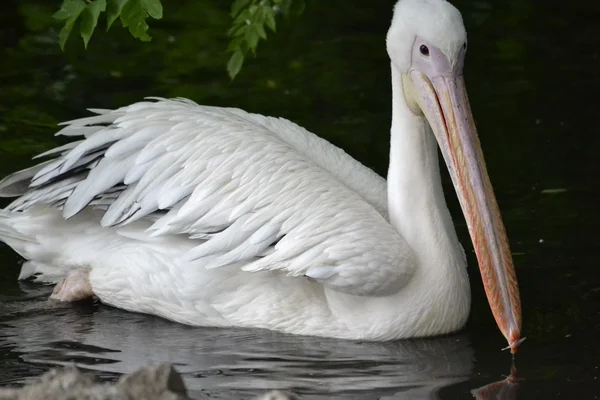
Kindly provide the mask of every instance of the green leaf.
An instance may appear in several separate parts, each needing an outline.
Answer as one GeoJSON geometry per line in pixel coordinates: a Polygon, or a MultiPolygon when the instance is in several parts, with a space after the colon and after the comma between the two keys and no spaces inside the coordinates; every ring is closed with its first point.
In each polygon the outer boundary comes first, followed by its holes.
{"type": "Polygon", "coordinates": [[[147,13],[151,17],[155,19],[161,19],[163,16],[163,9],[160,0],[143,0],[141,1],[142,7],[147,13]]]}
{"type": "Polygon", "coordinates": [[[246,8],[251,1],[252,0],[235,0],[231,8],[231,17],[235,18],[239,14],[242,9],[246,8]]]}
{"type": "Polygon", "coordinates": [[[67,40],[76,21],[86,7],[86,3],[82,0],[64,0],[60,9],[52,16],[58,20],[66,20],[65,24],[59,33],[59,43],[62,51],[63,50],[67,40]]]}
{"type": "Polygon", "coordinates": [[[244,61],[244,53],[239,49],[233,53],[227,64],[227,70],[229,75],[231,79],[234,79],[241,69],[244,61]]]}
{"type": "Polygon", "coordinates": [[[227,50],[229,52],[234,52],[241,48],[243,43],[243,38],[239,37],[232,39],[229,44],[227,50]]]}
{"type": "Polygon", "coordinates": [[[234,23],[227,33],[229,37],[234,37],[238,36],[243,35],[243,31],[245,30],[247,25],[244,24],[234,23]]]}
{"type": "Polygon", "coordinates": [[[266,6],[264,6],[265,10],[265,23],[274,33],[276,30],[275,13],[272,7],[266,6]]]}
{"type": "Polygon", "coordinates": [[[257,32],[259,37],[262,39],[266,39],[267,37],[264,28],[266,17],[265,11],[263,7],[261,7],[256,10],[254,17],[255,22],[253,25],[257,32]]]}
{"type": "Polygon", "coordinates": [[[87,48],[88,43],[94,30],[97,25],[100,13],[106,11],[106,0],[94,0],[91,4],[90,2],[82,13],[82,18],[80,26],[80,30],[82,38],[84,42],[84,47],[87,48]]]}
{"type": "Polygon", "coordinates": [[[257,27],[253,24],[248,26],[246,30],[244,38],[249,48],[254,52],[256,49],[260,36],[257,27]]]}
{"type": "Polygon", "coordinates": [[[146,33],[149,27],[146,22],[146,20],[149,15],[156,19],[162,18],[162,7],[160,4],[159,0],[129,0],[123,7],[120,16],[123,27],[128,27],[131,34],[135,37],[143,41],[148,41],[152,38],[146,33]]]}
{"type": "Polygon", "coordinates": [[[283,14],[286,18],[292,16],[298,16],[303,13],[305,8],[305,4],[304,0],[281,0],[279,4],[280,4],[280,8],[283,14]]]}
{"type": "Polygon", "coordinates": [[[86,6],[85,0],[63,0],[61,7],[53,16],[54,19],[61,20],[66,20],[74,16],[78,17],[81,12],[86,6]]]}
{"type": "Polygon", "coordinates": [[[108,0],[107,11],[107,32],[114,22],[120,15],[123,7],[128,0],[108,0]]]}
{"type": "Polygon", "coordinates": [[[258,35],[261,39],[266,40],[267,38],[267,36],[264,27],[264,22],[262,23],[253,25],[254,29],[257,31],[258,35]]]}
{"type": "Polygon", "coordinates": [[[80,31],[86,48],[94,31],[97,26],[99,17],[102,12],[106,12],[107,22],[107,31],[119,16],[123,26],[129,28],[130,33],[136,38],[148,42],[151,38],[147,32],[149,28],[146,22],[147,18],[161,19],[163,15],[163,8],[160,0],[63,0],[61,7],[54,15],[54,19],[64,20],[65,23],[59,34],[59,42],[62,50],[77,19],[82,16],[80,31]]]}
{"type": "Polygon", "coordinates": [[[228,63],[227,69],[232,80],[238,74],[243,62],[249,51],[255,53],[261,39],[267,39],[266,26],[272,31],[276,31],[276,15],[281,13],[287,17],[291,14],[299,14],[304,11],[305,0],[235,0],[232,5],[231,12],[233,19],[232,24],[227,33],[230,38],[230,42],[227,51],[233,53],[228,63]]]}

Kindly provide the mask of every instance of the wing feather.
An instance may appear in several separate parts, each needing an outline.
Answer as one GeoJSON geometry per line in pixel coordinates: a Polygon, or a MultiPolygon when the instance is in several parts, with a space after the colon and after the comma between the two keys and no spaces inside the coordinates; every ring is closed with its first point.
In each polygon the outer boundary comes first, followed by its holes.
{"type": "Polygon", "coordinates": [[[15,197],[20,196],[26,193],[35,175],[36,175],[47,166],[55,162],[54,160],[48,160],[46,161],[25,169],[16,172],[6,177],[0,181],[0,197],[15,197]]]}
{"type": "Polygon", "coordinates": [[[126,155],[116,159],[102,158],[97,166],[91,170],[84,181],[79,183],[75,189],[70,195],[63,209],[63,217],[69,218],[75,215],[88,205],[93,199],[101,195],[123,181],[126,171],[130,168],[135,158],[131,155],[126,155]]]}
{"type": "Polygon", "coordinates": [[[157,100],[136,103],[116,110],[94,110],[98,115],[67,122],[59,134],[85,138],[41,154],[56,155],[55,159],[23,171],[0,183],[0,193],[21,193],[10,189],[17,182],[30,182],[30,190],[12,204],[13,209],[23,209],[39,201],[62,207],[64,217],[69,218],[89,205],[106,211],[99,223],[103,226],[119,226],[123,235],[144,240],[174,235],[185,235],[197,243],[183,258],[209,268],[237,266],[246,271],[277,271],[294,276],[306,275],[340,290],[362,293],[357,287],[379,274],[383,278],[375,284],[380,292],[390,285],[390,274],[383,273],[406,263],[400,284],[412,273],[411,252],[387,221],[385,181],[339,149],[287,120],[266,117],[234,109],[200,106],[188,100],[157,100]],[[142,233],[136,222],[143,218],[153,223],[142,233]]]}

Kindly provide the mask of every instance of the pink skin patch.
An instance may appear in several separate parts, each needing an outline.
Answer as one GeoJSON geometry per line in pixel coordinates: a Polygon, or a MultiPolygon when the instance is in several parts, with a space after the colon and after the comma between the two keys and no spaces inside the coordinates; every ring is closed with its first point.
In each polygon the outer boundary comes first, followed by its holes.
{"type": "Polygon", "coordinates": [[[82,268],[78,268],[72,271],[62,280],[56,285],[49,299],[65,302],[72,302],[84,300],[94,296],[89,279],[90,267],[84,267],[82,268]]]}

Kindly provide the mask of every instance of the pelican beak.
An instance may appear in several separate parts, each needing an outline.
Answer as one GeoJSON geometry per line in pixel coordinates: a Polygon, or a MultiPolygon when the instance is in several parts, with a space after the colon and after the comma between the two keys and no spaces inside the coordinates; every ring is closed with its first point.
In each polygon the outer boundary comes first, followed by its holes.
{"type": "Polygon", "coordinates": [[[498,206],[488,174],[469,103],[463,77],[461,72],[429,78],[421,72],[413,70],[408,75],[413,86],[416,102],[428,121],[439,144],[460,202],[477,257],[487,297],[498,327],[508,342],[509,347],[514,355],[520,343],[521,319],[521,308],[518,284],[507,237],[498,206]]]}

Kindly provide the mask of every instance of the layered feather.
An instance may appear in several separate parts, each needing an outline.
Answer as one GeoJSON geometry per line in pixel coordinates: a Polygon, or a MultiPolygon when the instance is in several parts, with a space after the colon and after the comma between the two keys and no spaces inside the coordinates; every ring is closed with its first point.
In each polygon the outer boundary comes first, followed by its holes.
{"type": "Polygon", "coordinates": [[[59,134],[85,137],[81,140],[44,153],[57,158],[5,178],[0,184],[0,195],[22,194],[7,209],[14,212],[26,210],[33,205],[47,204],[61,209],[66,220],[90,205],[105,211],[99,223],[105,227],[121,226],[122,235],[142,240],[171,235],[184,235],[198,243],[182,257],[208,269],[240,264],[243,271],[278,271],[294,276],[306,275],[342,291],[358,294],[385,294],[404,285],[412,273],[411,251],[387,221],[385,180],[350,157],[343,151],[289,121],[245,112],[238,109],[200,106],[188,100],[155,99],[114,110],[95,110],[99,115],[67,122],[59,134]],[[154,223],[142,231],[126,227],[141,218],[154,223]]]}

